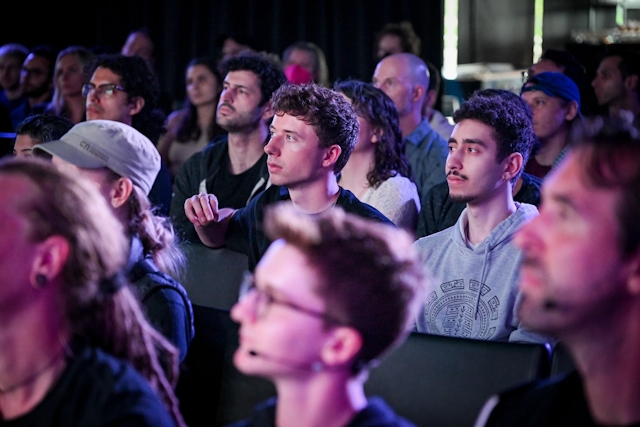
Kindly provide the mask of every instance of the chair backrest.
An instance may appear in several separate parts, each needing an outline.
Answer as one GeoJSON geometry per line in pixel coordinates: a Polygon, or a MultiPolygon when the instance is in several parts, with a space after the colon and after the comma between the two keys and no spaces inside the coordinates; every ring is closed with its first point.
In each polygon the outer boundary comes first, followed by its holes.
{"type": "Polygon", "coordinates": [[[238,325],[231,320],[228,310],[219,309],[193,304],[195,334],[182,367],[176,393],[180,401],[180,408],[187,424],[191,427],[219,427],[246,418],[252,413],[254,406],[268,398],[276,395],[275,388],[269,381],[259,378],[246,376],[238,371],[233,364],[233,354],[238,346],[238,325]]]}
{"type": "Polygon", "coordinates": [[[187,291],[193,304],[225,310],[230,310],[233,305],[238,300],[240,284],[244,273],[248,267],[248,256],[225,248],[210,248],[200,243],[188,243],[184,248],[187,261],[186,276],[182,284],[187,291]]]}
{"type": "Polygon", "coordinates": [[[576,368],[573,360],[571,355],[566,347],[561,341],[555,344],[551,353],[550,372],[551,376],[570,372],[574,371],[576,368]]]}
{"type": "Polygon", "coordinates": [[[526,344],[484,341],[416,333],[412,333],[405,342],[386,357],[371,373],[365,389],[366,394],[382,396],[397,413],[411,420],[419,426],[457,427],[472,426],[486,399],[493,394],[518,384],[546,377],[549,369],[549,352],[545,344],[526,344]]]}
{"type": "Polygon", "coordinates": [[[228,311],[193,304],[195,335],[190,345],[185,359],[181,368],[180,378],[177,386],[176,393],[180,401],[180,408],[187,424],[192,427],[203,426],[211,426],[217,411],[219,398],[222,373],[229,334],[234,329],[234,324],[230,319],[228,311]]]}

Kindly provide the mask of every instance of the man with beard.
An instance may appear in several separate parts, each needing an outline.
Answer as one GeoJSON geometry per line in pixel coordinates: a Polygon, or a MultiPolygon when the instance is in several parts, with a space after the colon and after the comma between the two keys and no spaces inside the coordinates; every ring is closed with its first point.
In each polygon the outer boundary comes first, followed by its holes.
{"type": "Polygon", "coordinates": [[[617,116],[607,119],[597,118],[586,126],[584,133],[576,136],[565,160],[545,178],[540,215],[521,229],[514,237],[514,243],[524,254],[519,287],[524,297],[519,312],[522,322],[533,330],[549,334],[560,340],[571,355],[577,369],[549,379],[520,386],[489,398],[475,426],[637,426],[640,422],[640,336],[637,331],[640,318],[640,229],[637,219],[640,214],[640,143],[637,130],[617,116]]]}
{"type": "Polygon", "coordinates": [[[55,51],[50,47],[45,45],[41,45],[32,49],[22,65],[20,77],[20,83],[23,94],[26,98],[23,103],[11,111],[11,120],[14,130],[28,115],[42,113],[51,100],[53,93],[53,78],[56,55],[55,51]]]}
{"type": "Polygon", "coordinates": [[[201,242],[192,224],[185,215],[184,206],[185,200],[199,193],[211,193],[216,195],[221,206],[237,209],[243,207],[258,193],[270,186],[269,174],[266,163],[267,155],[263,150],[269,138],[269,125],[273,116],[270,99],[273,92],[287,81],[279,61],[265,53],[246,51],[226,59],[221,65],[221,75],[225,76],[216,114],[216,122],[229,133],[215,140],[206,148],[188,159],[175,177],[170,215],[176,229],[185,240],[196,242],[201,242]]]}
{"type": "Polygon", "coordinates": [[[455,225],[442,231],[419,239],[415,244],[425,263],[436,279],[428,290],[423,309],[416,319],[416,331],[424,333],[495,341],[544,342],[543,338],[522,330],[515,311],[520,300],[517,290],[518,269],[521,255],[511,242],[511,237],[520,227],[538,214],[536,206],[513,201],[513,187],[521,174],[535,140],[530,116],[524,103],[513,96],[493,91],[492,96],[484,96],[481,91],[475,94],[454,113],[455,126],[448,143],[449,153],[446,162],[446,172],[450,198],[455,201],[465,202],[466,206],[455,225]]]}

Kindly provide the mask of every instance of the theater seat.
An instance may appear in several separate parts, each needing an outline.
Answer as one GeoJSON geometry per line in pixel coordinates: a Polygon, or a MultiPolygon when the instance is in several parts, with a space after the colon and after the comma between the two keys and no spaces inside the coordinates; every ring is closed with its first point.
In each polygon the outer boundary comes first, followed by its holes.
{"type": "Polygon", "coordinates": [[[544,344],[523,344],[495,342],[412,333],[403,345],[388,355],[377,368],[372,371],[369,380],[365,385],[366,394],[382,396],[399,414],[411,420],[419,426],[440,427],[457,427],[472,426],[486,399],[492,394],[524,382],[546,377],[549,371],[549,352],[544,344]]]}
{"type": "Polygon", "coordinates": [[[182,283],[187,291],[192,303],[206,307],[229,310],[238,299],[239,288],[244,273],[248,267],[248,256],[225,248],[212,249],[200,243],[190,243],[183,246],[187,260],[186,276],[182,283]]]}
{"type": "Polygon", "coordinates": [[[570,372],[574,371],[576,368],[573,361],[572,357],[565,346],[559,341],[554,347],[551,354],[551,358],[550,373],[551,376],[570,372]]]}
{"type": "Polygon", "coordinates": [[[217,309],[193,304],[195,334],[184,362],[176,393],[180,401],[180,408],[187,424],[191,427],[214,427],[223,426],[247,417],[252,411],[256,404],[276,394],[274,386],[266,380],[241,374],[233,365],[233,354],[238,345],[238,325],[231,320],[228,310],[217,309]]]}

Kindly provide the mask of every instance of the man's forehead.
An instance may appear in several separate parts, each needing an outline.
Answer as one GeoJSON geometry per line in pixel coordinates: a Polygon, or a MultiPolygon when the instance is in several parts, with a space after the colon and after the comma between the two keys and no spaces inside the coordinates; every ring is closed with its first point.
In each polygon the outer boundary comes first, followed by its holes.
{"type": "Polygon", "coordinates": [[[224,81],[230,84],[237,84],[245,86],[259,86],[259,78],[253,71],[247,70],[235,70],[233,71],[229,71],[225,77],[224,81]]]}

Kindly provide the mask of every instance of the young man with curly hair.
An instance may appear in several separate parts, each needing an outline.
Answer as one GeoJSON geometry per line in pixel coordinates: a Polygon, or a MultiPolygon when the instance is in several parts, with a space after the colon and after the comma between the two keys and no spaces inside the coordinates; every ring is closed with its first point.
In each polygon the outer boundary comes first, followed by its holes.
{"type": "Polygon", "coordinates": [[[451,200],[467,203],[455,226],[417,240],[415,246],[424,257],[424,262],[436,279],[434,285],[428,290],[423,309],[416,319],[416,328],[419,332],[485,340],[538,342],[544,340],[522,329],[515,312],[520,299],[517,290],[518,269],[522,254],[511,244],[511,238],[518,229],[538,214],[536,206],[513,201],[513,186],[518,180],[529,157],[535,138],[530,117],[523,102],[506,92],[492,91],[486,95],[481,91],[475,94],[454,113],[455,127],[449,140],[449,152],[446,163],[446,174],[451,200]]]}
{"type": "Polygon", "coordinates": [[[214,194],[199,193],[186,200],[184,207],[186,216],[193,224],[202,242],[209,247],[220,247],[224,245],[234,250],[248,254],[249,270],[253,269],[271,243],[262,230],[265,207],[275,202],[289,200],[298,211],[310,214],[317,214],[338,205],[348,212],[387,223],[394,224],[374,208],[359,201],[350,191],[342,189],[338,184],[337,175],[345,165],[357,141],[359,126],[355,112],[350,103],[336,91],[312,83],[304,85],[283,85],[274,94],[271,100],[272,108],[275,114],[270,126],[270,139],[264,149],[268,157],[267,164],[272,185],[256,197],[244,208],[234,210],[221,205],[214,194]]]}

